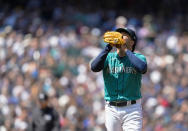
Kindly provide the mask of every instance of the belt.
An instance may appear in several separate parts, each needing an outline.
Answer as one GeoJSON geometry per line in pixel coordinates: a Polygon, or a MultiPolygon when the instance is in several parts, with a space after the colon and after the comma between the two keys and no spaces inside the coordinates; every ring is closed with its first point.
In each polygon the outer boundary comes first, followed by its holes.
{"type": "Polygon", "coordinates": [[[123,101],[117,102],[113,101],[109,102],[111,101],[107,101],[108,104],[114,106],[118,106],[119,107],[131,105],[136,104],[138,102],[136,100],[132,100],[130,101],[123,101]]]}

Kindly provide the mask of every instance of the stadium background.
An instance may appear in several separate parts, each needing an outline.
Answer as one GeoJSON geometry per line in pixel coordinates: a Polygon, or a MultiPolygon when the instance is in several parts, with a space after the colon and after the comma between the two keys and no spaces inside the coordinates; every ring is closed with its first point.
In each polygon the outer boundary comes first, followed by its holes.
{"type": "Polygon", "coordinates": [[[111,30],[122,24],[135,29],[139,38],[137,49],[147,57],[148,63],[148,72],[143,77],[143,84],[142,89],[143,99],[144,131],[188,131],[188,125],[188,44],[188,9],[187,7],[188,1],[184,0],[160,0],[156,1],[142,0],[115,0],[108,0],[97,1],[87,0],[13,0],[1,0],[0,3],[0,130],[15,131],[21,131],[28,130],[31,119],[33,107],[37,106],[36,101],[37,95],[39,91],[44,91],[49,95],[51,104],[55,107],[59,114],[61,127],[63,131],[85,130],[104,131],[104,111],[103,88],[102,73],[92,73],[89,68],[89,63],[92,58],[96,56],[105,45],[100,36],[107,30],[111,30]]]}

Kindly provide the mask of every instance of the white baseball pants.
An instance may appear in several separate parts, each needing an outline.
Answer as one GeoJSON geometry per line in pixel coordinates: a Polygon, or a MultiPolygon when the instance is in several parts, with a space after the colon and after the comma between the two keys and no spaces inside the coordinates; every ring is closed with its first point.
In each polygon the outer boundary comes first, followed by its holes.
{"type": "Polygon", "coordinates": [[[105,125],[107,129],[107,131],[142,131],[142,111],[141,100],[139,101],[136,102],[138,103],[131,105],[121,107],[113,106],[112,106],[107,103],[106,102],[105,109],[105,125]]]}

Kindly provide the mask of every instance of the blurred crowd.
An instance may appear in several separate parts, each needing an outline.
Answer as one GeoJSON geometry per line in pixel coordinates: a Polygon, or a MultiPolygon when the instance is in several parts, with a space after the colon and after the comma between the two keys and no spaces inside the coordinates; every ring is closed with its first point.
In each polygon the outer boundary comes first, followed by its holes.
{"type": "Polygon", "coordinates": [[[138,37],[138,41],[136,51],[140,52],[146,56],[148,64],[148,70],[142,79],[142,83],[143,122],[143,131],[165,131],[169,130],[176,131],[188,131],[188,79],[188,33],[182,24],[182,20],[186,21],[183,14],[174,14],[175,18],[168,20],[152,15],[137,15],[130,12],[126,15],[119,16],[115,10],[96,10],[87,12],[83,12],[71,5],[64,8],[59,7],[57,2],[55,8],[52,10],[44,8],[39,8],[41,0],[30,0],[24,9],[18,6],[11,9],[7,5],[0,10],[0,131],[27,131],[30,125],[33,108],[37,106],[37,99],[38,93],[42,91],[48,94],[50,101],[50,105],[56,109],[60,117],[60,123],[62,131],[105,131],[104,120],[104,105],[103,80],[101,72],[97,73],[91,72],[89,64],[92,59],[99,54],[106,44],[101,37],[106,30],[113,30],[117,27],[129,27],[135,30],[138,37]]]}

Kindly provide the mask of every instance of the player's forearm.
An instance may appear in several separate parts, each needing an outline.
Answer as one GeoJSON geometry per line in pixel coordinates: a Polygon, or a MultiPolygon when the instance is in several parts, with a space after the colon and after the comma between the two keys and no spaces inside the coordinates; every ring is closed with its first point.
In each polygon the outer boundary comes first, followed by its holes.
{"type": "Polygon", "coordinates": [[[101,71],[104,67],[104,64],[107,56],[110,51],[111,51],[112,47],[109,45],[107,45],[103,51],[92,61],[91,65],[91,69],[93,72],[97,72],[101,71]]]}
{"type": "Polygon", "coordinates": [[[146,73],[147,69],[147,63],[143,61],[137,57],[129,50],[128,51],[127,49],[126,54],[131,62],[138,72],[142,73],[142,74],[146,73]]]}

